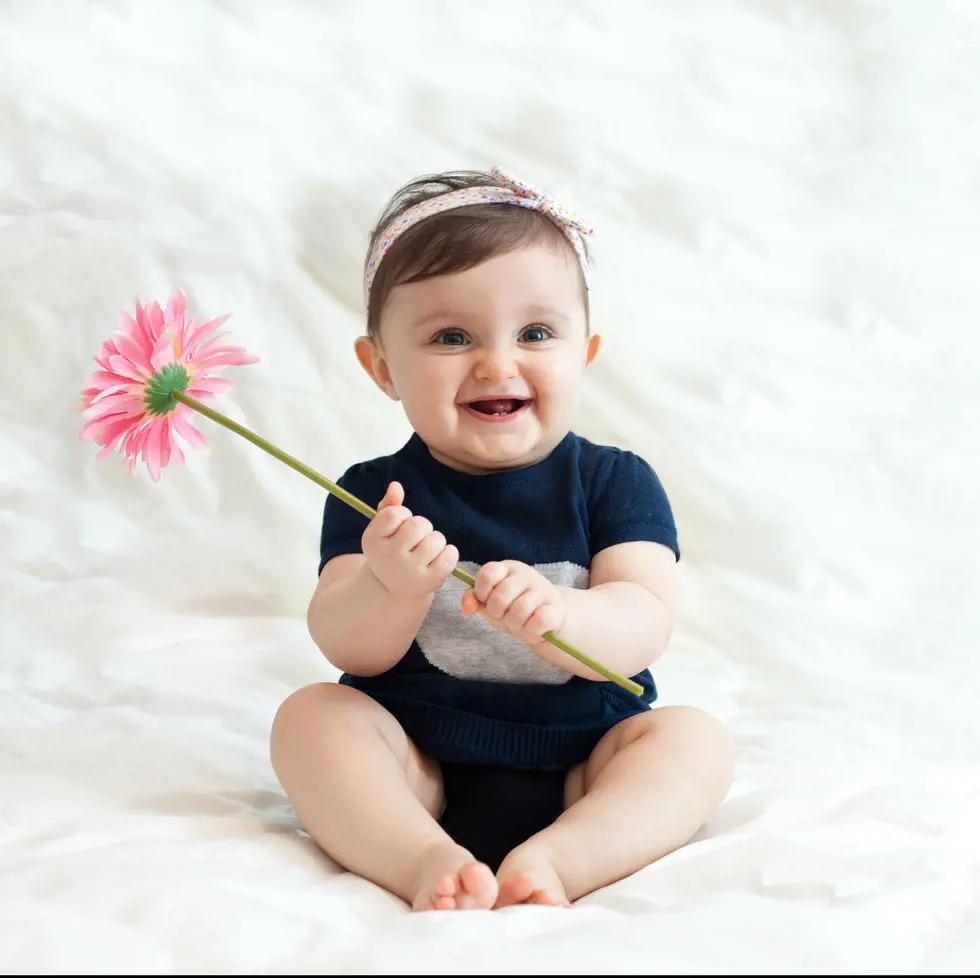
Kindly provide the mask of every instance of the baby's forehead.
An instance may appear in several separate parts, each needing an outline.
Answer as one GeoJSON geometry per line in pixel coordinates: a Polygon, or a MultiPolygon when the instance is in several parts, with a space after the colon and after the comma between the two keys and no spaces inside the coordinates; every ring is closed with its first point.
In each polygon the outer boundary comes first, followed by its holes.
{"type": "Polygon", "coordinates": [[[468,268],[427,276],[419,281],[407,284],[410,288],[404,290],[422,300],[446,295],[465,300],[485,301],[488,297],[500,301],[548,301],[552,303],[572,303],[579,296],[581,281],[576,259],[570,250],[549,243],[535,245],[494,255],[468,268]]]}
{"type": "Polygon", "coordinates": [[[496,268],[480,268],[438,276],[397,287],[390,295],[383,319],[419,328],[439,323],[455,322],[470,325],[507,323],[540,318],[570,323],[586,317],[584,299],[575,281],[554,280],[544,269],[527,267],[512,262],[502,264],[496,268]]]}

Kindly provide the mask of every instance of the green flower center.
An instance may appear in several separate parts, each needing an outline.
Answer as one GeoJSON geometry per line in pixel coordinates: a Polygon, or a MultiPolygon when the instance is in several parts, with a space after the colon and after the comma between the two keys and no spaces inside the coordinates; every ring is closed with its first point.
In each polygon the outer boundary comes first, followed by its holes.
{"type": "Polygon", "coordinates": [[[166,365],[153,376],[147,385],[145,395],[145,400],[149,413],[153,415],[166,415],[174,410],[178,402],[174,395],[174,391],[184,392],[188,389],[190,377],[185,367],[177,362],[172,362],[166,365]]]}

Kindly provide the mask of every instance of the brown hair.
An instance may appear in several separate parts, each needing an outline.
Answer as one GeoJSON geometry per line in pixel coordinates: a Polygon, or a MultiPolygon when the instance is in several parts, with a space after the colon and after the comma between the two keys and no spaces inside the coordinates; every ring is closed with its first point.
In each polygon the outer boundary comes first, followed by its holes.
{"type": "MultiPolygon", "coordinates": [[[[408,229],[393,243],[376,271],[370,293],[367,314],[367,335],[377,335],[382,310],[389,294],[396,286],[474,267],[488,259],[543,240],[550,240],[571,248],[561,230],[543,213],[525,207],[496,204],[476,204],[465,206],[428,217],[408,229]]],[[[409,182],[394,194],[385,207],[371,235],[367,255],[393,221],[412,206],[454,190],[484,186],[504,186],[497,178],[487,172],[466,170],[423,176],[409,182]]],[[[582,279],[582,292],[588,318],[588,292],[582,279]]]]}

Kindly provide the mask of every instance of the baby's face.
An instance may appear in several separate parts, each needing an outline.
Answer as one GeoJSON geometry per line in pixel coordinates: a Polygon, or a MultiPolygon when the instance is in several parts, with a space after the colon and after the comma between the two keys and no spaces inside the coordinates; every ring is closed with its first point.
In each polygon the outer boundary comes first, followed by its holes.
{"type": "Polygon", "coordinates": [[[542,243],[492,258],[473,268],[395,287],[385,304],[373,353],[374,376],[385,391],[402,402],[409,421],[437,459],[458,470],[479,473],[528,465],[545,458],[572,427],[579,405],[585,370],[598,347],[598,337],[589,337],[577,263],[572,252],[553,243],[542,243]]]}

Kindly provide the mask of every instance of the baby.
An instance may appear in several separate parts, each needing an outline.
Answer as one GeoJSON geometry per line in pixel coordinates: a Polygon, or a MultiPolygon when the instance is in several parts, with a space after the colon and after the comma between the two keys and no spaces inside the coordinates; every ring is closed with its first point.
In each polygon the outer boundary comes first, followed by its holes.
{"type": "Polygon", "coordinates": [[[311,637],[342,677],[293,692],[277,713],[270,742],[274,770],[308,833],[332,859],[420,909],[489,909],[524,903],[562,906],[636,871],[686,843],[724,799],[732,782],[731,740],[717,720],[693,706],[650,707],[658,695],[649,667],[664,651],[675,625],[678,542],[671,507],[654,469],[632,452],[595,444],[573,432],[585,374],[601,343],[589,322],[588,228],[552,200],[500,170],[443,174],[416,180],[394,195],[375,229],[365,264],[367,331],[354,345],[359,362],[381,391],[402,404],[414,433],[397,452],[352,466],[339,483],[379,510],[371,521],[333,496],[327,498],[322,521],[319,580],[307,612],[311,637]],[[643,687],[642,696],[625,691],[542,638],[549,630],[643,687]],[[471,589],[450,574],[457,563],[477,576],[471,589]]]}

